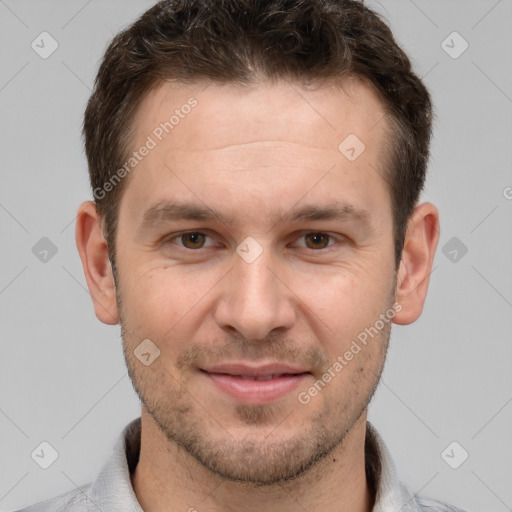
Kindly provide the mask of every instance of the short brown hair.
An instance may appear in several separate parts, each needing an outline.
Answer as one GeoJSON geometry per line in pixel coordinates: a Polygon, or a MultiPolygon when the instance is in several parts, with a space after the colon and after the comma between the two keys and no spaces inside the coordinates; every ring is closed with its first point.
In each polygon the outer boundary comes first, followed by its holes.
{"type": "Polygon", "coordinates": [[[186,84],[198,82],[253,84],[257,78],[270,80],[287,79],[309,84],[351,76],[360,77],[372,86],[383,103],[390,132],[390,151],[384,177],[389,185],[392,203],[396,269],[400,261],[408,219],[413,211],[424,185],[431,133],[432,106],[429,94],[421,80],[413,73],[409,59],[395,41],[391,31],[378,15],[357,0],[162,0],[144,13],[130,26],[115,36],[105,52],[84,116],[83,133],[92,189],[98,211],[104,221],[111,262],[115,262],[115,244],[120,197],[127,180],[123,179],[105,194],[104,187],[129,157],[134,117],[142,100],[152,88],[169,79],[186,84]]]}

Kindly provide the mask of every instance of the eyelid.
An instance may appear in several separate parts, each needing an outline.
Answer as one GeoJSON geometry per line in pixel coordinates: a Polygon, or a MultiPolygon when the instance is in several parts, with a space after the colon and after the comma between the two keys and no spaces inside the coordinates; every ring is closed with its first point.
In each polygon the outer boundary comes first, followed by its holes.
{"type": "Polygon", "coordinates": [[[346,241],[341,235],[336,235],[326,231],[311,230],[299,231],[297,235],[294,235],[294,239],[300,239],[309,234],[320,234],[326,236],[335,241],[335,243],[333,243],[324,248],[316,249],[312,249],[308,247],[300,246],[302,248],[307,249],[313,252],[323,252],[327,251],[338,243],[346,241]]]}
{"type": "MultiPolygon", "coordinates": [[[[303,230],[293,234],[293,240],[298,240],[309,234],[319,234],[327,236],[335,241],[335,243],[333,243],[324,248],[312,249],[304,246],[300,246],[301,248],[306,249],[312,252],[325,252],[337,244],[346,242],[346,237],[326,231],[314,230],[303,230]]],[[[172,234],[163,238],[162,240],[162,244],[171,243],[178,246],[181,249],[188,252],[198,252],[201,250],[214,246],[214,244],[196,249],[190,249],[173,241],[180,238],[183,235],[196,233],[205,235],[207,237],[213,240],[215,238],[210,235],[210,230],[199,230],[188,230],[172,234]]]]}
{"type": "Polygon", "coordinates": [[[208,230],[188,230],[172,234],[163,238],[162,240],[162,244],[171,243],[178,246],[181,249],[192,252],[193,251],[197,252],[198,251],[213,246],[213,244],[206,247],[202,247],[199,249],[190,249],[174,242],[172,242],[176,239],[180,239],[183,235],[192,234],[202,234],[209,238],[213,240],[213,236],[209,235],[210,231],[208,230]]]}

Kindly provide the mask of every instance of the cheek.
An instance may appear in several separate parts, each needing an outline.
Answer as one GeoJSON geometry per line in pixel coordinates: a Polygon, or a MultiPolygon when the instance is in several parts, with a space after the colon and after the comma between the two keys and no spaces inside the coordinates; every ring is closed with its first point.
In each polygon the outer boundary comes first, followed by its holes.
{"type": "MultiPolygon", "coordinates": [[[[282,290],[284,300],[290,300],[321,339],[334,338],[333,344],[338,347],[339,343],[348,342],[383,313],[388,305],[391,281],[390,274],[385,272],[382,261],[377,255],[367,253],[356,262],[349,265],[317,266],[318,270],[305,272],[284,268],[282,273],[288,288],[294,292],[282,290]]],[[[202,320],[215,305],[217,285],[222,284],[227,269],[221,265],[212,265],[199,272],[195,266],[165,266],[125,260],[120,270],[124,320],[128,322],[132,330],[140,337],[158,340],[172,339],[177,341],[180,337],[192,334],[193,330],[199,328],[202,320]]]]}
{"type": "Polygon", "coordinates": [[[391,288],[392,280],[389,275],[377,275],[369,271],[367,266],[364,270],[352,269],[331,269],[328,275],[319,275],[314,280],[310,280],[301,284],[297,282],[290,286],[305,305],[304,311],[310,319],[316,317],[319,326],[332,335],[337,343],[341,340],[346,340],[358,334],[361,330],[373,324],[388,308],[391,300],[391,288]]]}
{"type": "Polygon", "coordinates": [[[158,340],[173,339],[173,344],[178,343],[180,336],[185,336],[187,331],[198,323],[193,319],[204,308],[203,303],[217,280],[205,275],[200,279],[189,273],[170,268],[152,268],[138,273],[133,272],[121,283],[123,305],[122,309],[124,321],[129,325],[130,329],[140,337],[158,340]]]}

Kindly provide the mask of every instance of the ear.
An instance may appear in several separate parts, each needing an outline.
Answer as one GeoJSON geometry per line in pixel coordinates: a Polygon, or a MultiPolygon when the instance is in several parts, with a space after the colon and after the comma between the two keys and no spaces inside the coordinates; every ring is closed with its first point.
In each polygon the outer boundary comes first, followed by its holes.
{"type": "Polygon", "coordinates": [[[111,325],[115,325],[120,321],[117,306],[115,285],[109,258],[108,247],[102,233],[102,223],[94,202],[86,201],[80,205],[77,215],[75,237],[86,280],[93,302],[96,316],[101,322],[111,325]]]}
{"type": "Polygon", "coordinates": [[[439,238],[439,216],[437,208],[431,203],[424,203],[416,207],[408,223],[405,237],[403,250],[397,277],[396,300],[402,307],[392,320],[395,324],[406,325],[415,322],[421,314],[426,296],[434,257],[439,238]]]}

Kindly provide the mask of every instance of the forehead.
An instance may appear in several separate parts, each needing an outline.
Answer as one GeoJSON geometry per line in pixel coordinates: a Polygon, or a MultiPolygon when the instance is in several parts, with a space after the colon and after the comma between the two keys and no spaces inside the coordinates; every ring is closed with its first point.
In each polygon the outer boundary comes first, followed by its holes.
{"type": "Polygon", "coordinates": [[[349,79],[342,84],[310,89],[288,82],[254,84],[250,86],[165,83],[153,89],[142,101],[135,119],[132,144],[133,149],[141,148],[150,138],[155,146],[142,160],[130,177],[131,182],[125,195],[140,218],[148,208],[181,194],[210,205],[216,210],[242,208],[275,218],[274,212],[268,212],[268,206],[288,209],[307,194],[309,199],[329,194],[336,200],[356,195],[355,206],[365,210],[368,204],[388,201],[388,188],[383,176],[383,151],[386,141],[386,126],[382,104],[371,88],[358,79],[349,79]]]}
{"type": "Polygon", "coordinates": [[[172,135],[167,142],[185,146],[191,150],[204,148],[206,143],[224,144],[263,140],[279,140],[285,136],[286,141],[303,143],[313,137],[312,129],[318,130],[321,137],[315,137],[315,144],[319,147],[332,148],[344,134],[357,133],[365,142],[375,143],[385,128],[382,104],[373,89],[359,78],[351,77],[335,84],[305,88],[297,83],[282,81],[273,84],[266,82],[248,85],[232,84],[225,85],[200,83],[192,84],[168,82],[155,86],[142,100],[135,117],[133,142],[135,146],[156,130],[162,123],[170,122],[172,129],[162,135],[172,135]],[[188,118],[196,122],[182,122],[188,118]],[[189,109],[191,103],[197,104],[189,109]]]}

